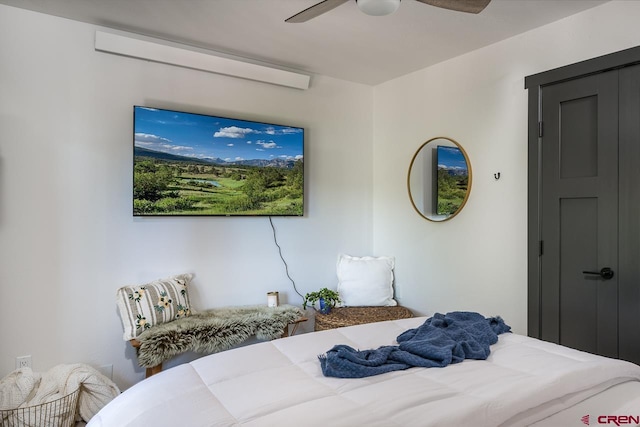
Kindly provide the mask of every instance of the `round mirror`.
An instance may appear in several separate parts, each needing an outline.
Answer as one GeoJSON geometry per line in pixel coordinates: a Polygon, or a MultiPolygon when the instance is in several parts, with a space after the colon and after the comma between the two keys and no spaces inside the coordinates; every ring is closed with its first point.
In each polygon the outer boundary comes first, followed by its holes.
{"type": "Polygon", "coordinates": [[[443,221],[451,219],[461,211],[467,201],[471,189],[472,177],[471,165],[466,152],[456,141],[445,137],[437,137],[429,140],[420,147],[412,158],[407,179],[409,196],[414,209],[422,216],[431,221],[443,221]]]}

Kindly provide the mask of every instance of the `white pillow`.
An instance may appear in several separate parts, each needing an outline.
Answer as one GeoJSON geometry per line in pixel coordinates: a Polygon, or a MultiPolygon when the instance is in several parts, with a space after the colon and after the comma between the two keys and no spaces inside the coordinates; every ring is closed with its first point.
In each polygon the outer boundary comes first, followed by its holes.
{"type": "Polygon", "coordinates": [[[337,267],[338,285],[337,289],[343,306],[396,306],[397,302],[393,298],[393,287],[395,259],[387,256],[375,257],[357,257],[341,254],[338,258],[337,267]]]}

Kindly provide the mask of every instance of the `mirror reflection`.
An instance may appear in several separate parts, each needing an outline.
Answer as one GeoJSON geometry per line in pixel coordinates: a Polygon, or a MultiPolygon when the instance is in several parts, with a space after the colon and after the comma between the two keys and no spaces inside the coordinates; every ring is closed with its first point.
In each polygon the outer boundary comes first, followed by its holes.
{"type": "Polygon", "coordinates": [[[466,151],[453,139],[444,137],[437,137],[429,140],[423,144],[414,155],[409,168],[408,179],[408,193],[414,208],[420,215],[431,221],[444,221],[452,218],[459,213],[464,206],[469,196],[472,178],[471,167],[466,151]]]}

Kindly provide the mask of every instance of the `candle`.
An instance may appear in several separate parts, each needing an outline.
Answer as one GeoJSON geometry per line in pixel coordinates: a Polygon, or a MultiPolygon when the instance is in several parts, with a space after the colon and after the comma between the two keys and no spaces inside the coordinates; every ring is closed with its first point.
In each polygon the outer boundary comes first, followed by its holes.
{"type": "Polygon", "coordinates": [[[267,295],[267,306],[270,307],[277,307],[279,304],[279,297],[278,292],[272,291],[274,292],[268,292],[267,295]]]}

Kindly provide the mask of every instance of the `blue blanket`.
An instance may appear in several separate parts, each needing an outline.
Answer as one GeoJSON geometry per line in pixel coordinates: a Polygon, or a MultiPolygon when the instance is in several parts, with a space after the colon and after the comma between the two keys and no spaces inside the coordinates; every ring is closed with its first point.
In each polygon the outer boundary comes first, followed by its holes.
{"type": "Polygon", "coordinates": [[[398,346],[385,346],[371,350],[356,350],[346,345],[337,345],[319,357],[324,376],[344,378],[360,378],[413,367],[442,367],[468,359],[484,360],[490,355],[490,345],[497,342],[499,334],[509,332],[511,328],[499,317],[486,318],[479,313],[469,312],[451,312],[443,315],[438,313],[426,320],[423,325],[406,331],[397,337],[398,346]]]}

